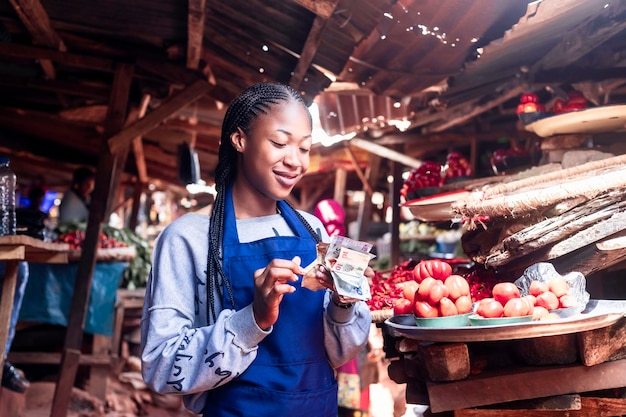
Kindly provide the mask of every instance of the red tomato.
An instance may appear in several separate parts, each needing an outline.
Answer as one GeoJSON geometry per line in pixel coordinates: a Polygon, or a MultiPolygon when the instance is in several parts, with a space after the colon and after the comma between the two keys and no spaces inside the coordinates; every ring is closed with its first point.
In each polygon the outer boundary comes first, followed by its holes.
{"type": "Polygon", "coordinates": [[[516,108],[516,114],[520,114],[524,112],[524,104],[518,104],[518,106],[516,108]]]}
{"type": "Polygon", "coordinates": [[[415,280],[420,284],[424,278],[428,277],[432,277],[440,280],[444,280],[452,274],[452,267],[448,263],[438,259],[434,259],[430,260],[422,260],[415,266],[414,270],[414,274],[415,280]]]}
{"type": "Polygon", "coordinates": [[[533,280],[530,285],[529,289],[529,293],[535,297],[539,295],[544,292],[548,291],[549,287],[548,283],[543,281],[533,280]]]}
{"type": "Polygon", "coordinates": [[[556,99],[553,104],[553,112],[557,114],[562,113],[565,105],[566,104],[565,101],[559,98],[560,99],[556,99]]]}
{"type": "Polygon", "coordinates": [[[463,314],[468,313],[472,311],[472,301],[470,297],[471,296],[464,295],[456,299],[455,304],[456,307],[459,314],[463,314]]]}
{"type": "Polygon", "coordinates": [[[393,309],[394,315],[398,315],[413,314],[413,303],[407,299],[403,298],[400,298],[395,301],[393,305],[393,309]]]}
{"type": "Polygon", "coordinates": [[[523,109],[524,113],[529,113],[536,112],[537,110],[537,104],[532,102],[524,104],[524,108],[523,109]]]}
{"type": "Polygon", "coordinates": [[[440,316],[444,317],[445,316],[451,316],[459,314],[454,302],[448,298],[447,297],[443,297],[440,301],[438,310],[440,316]]]}
{"type": "Polygon", "coordinates": [[[520,101],[522,104],[531,103],[538,103],[539,99],[537,94],[532,93],[522,94],[520,101]]]}
{"type": "Polygon", "coordinates": [[[559,307],[559,300],[553,292],[547,291],[537,296],[536,305],[546,308],[547,310],[551,310],[555,309],[559,307]]]}
{"type": "Polygon", "coordinates": [[[427,318],[431,318],[438,317],[438,309],[425,301],[416,301],[414,305],[414,312],[417,317],[427,318]]]}
{"type": "Polygon", "coordinates": [[[403,295],[404,298],[412,302],[414,301],[414,298],[415,294],[419,287],[419,284],[415,281],[406,281],[401,283],[397,284],[397,286],[401,286],[403,295]]]}
{"type": "Polygon", "coordinates": [[[448,296],[449,292],[446,286],[439,280],[437,280],[430,289],[430,291],[428,295],[427,300],[429,302],[433,305],[435,305],[440,302],[441,299],[448,296]]]}
{"type": "Polygon", "coordinates": [[[527,302],[529,309],[529,314],[531,313],[536,303],[536,298],[534,295],[530,295],[530,294],[522,297],[521,298],[521,299],[527,302]]]}
{"type": "Polygon", "coordinates": [[[505,317],[516,317],[529,315],[529,306],[526,300],[519,298],[513,298],[508,301],[504,307],[504,311],[503,313],[505,317]]]}
{"type": "Polygon", "coordinates": [[[539,306],[535,306],[533,309],[533,320],[542,320],[547,318],[549,314],[549,312],[546,308],[539,306]]]}
{"type": "Polygon", "coordinates": [[[493,298],[498,301],[504,306],[511,298],[519,298],[520,294],[519,290],[516,285],[510,282],[502,282],[495,284],[492,290],[493,298]]]}
{"type": "Polygon", "coordinates": [[[550,292],[553,292],[556,297],[559,298],[564,295],[566,295],[569,291],[569,285],[564,278],[560,276],[556,276],[548,283],[550,292]]]}
{"type": "Polygon", "coordinates": [[[464,295],[469,295],[470,291],[469,285],[466,279],[459,275],[450,275],[445,281],[444,283],[447,288],[449,292],[449,298],[453,301],[464,295]]]}
{"type": "Polygon", "coordinates": [[[433,286],[437,281],[435,278],[430,277],[426,277],[419,285],[419,287],[415,295],[415,299],[423,301],[427,299],[431,289],[433,286]]]}
{"type": "Polygon", "coordinates": [[[477,308],[476,313],[481,316],[487,318],[498,318],[503,316],[504,309],[501,303],[492,298],[485,298],[480,301],[477,308]]]}

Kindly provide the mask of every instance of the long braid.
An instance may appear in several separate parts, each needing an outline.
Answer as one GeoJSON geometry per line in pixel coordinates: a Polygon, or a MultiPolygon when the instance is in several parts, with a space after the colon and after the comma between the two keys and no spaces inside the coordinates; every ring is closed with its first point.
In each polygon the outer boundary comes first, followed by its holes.
{"type": "MultiPolygon", "coordinates": [[[[232,309],[236,309],[236,305],[230,282],[223,269],[223,242],[225,211],[225,191],[235,178],[237,166],[237,153],[230,140],[231,136],[239,128],[247,133],[251,128],[253,123],[260,114],[267,114],[272,106],[282,101],[294,100],[306,107],[304,100],[298,92],[290,87],[282,84],[260,83],[247,88],[230,104],[223,121],[218,155],[219,159],[215,173],[216,191],[217,193],[211,215],[209,235],[209,247],[207,259],[207,321],[211,318],[214,323],[217,319],[217,314],[215,310],[215,293],[223,297],[222,283],[225,285],[232,309]]],[[[299,217],[319,243],[319,237],[301,215],[295,211],[299,217]]]]}

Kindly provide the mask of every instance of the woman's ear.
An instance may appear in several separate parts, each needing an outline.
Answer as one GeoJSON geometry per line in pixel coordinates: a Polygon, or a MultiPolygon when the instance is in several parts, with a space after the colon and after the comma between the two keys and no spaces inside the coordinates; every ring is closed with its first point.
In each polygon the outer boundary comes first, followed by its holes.
{"type": "Polygon", "coordinates": [[[231,143],[234,148],[237,152],[243,152],[245,145],[246,135],[244,131],[240,128],[238,127],[236,131],[232,133],[230,137],[231,143]]]}

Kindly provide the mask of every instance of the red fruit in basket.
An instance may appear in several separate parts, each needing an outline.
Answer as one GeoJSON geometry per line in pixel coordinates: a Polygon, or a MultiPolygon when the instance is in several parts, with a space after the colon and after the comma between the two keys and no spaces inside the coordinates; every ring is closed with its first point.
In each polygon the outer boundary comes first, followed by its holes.
{"type": "Polygon", "coordinates": [[[445,285],[441,281],[437,280],[430,289],[430,291],[428,295],[427,300],[429,302],[433,305],[435,305],[440,302],[443,298],[448,296],[449,292],[445,285]]]}
{"type": "Polygon", "coordinates": [[[539,98],[537,94],[531,93],[526,93],[521,96],[520,101],[522,104],[531,103],[537,103],[539,102],[539,98]]]}
{"type": "Polygon", "coordinates": [[[422,301],[427,300],[431,289],[437,281],[435,278],[430,277],[426,277],[419,285],[417,292],[415,294],[415,298],[422,301]]]}
{"type": "Polygon", "coordinates": [[[539,306],[535,306],[533,309],[533,316],[532,320],[539,320],[546,319],[550,313],[549,312],[546,308],[539,306]]]}
{"type": "Polygon", "coordinates": [[[450,316],[458,315],[459,313],[453,301],[446,297],[444,297],[440,300],[439,305],[439,315],[443,317],[450,316]]]}
{"type": "Polygon", "coordinates": [[[569,284],[564,278],[560,276],[555,276],[549,283],[549,287],[550,291],[554,293],[558,299],[559,297],[566,295],[569,291],[569,284]]]}
{"type": "Polygon", "coordinates": [[[492,298],[485,298],[480,301],[477,308],[476,313],[482,317],[489,318],[497,318],[502,317],[504,312],[504,308],[501,303],[492,298]]]}
{"type": "Polygon", "coordinates": [[[470,291],[469,285],[467,281],[464,277],[454,274],[445,279],[444,284],[447,288],[449,292],[449,298],[454,301],[460,297],[464,295],[469,295],[470,291]]]}
{"type": "Polygon", "coordinates": [[[567,308],[576,306],[578,303],[575,297],[571,295],[567,294],[562,296],[559,299],[559,308],[567,308]]]}
{"type": "Polygon", "coordinates": [[[408,300],[412,302],[414,301],[415,294],[419,287],[419,284],[415,281],[407,281],[402,283],[402,289],[403,297],[408,300]]]}
{"type": "Polygon", "coordinates": [[[423,260],[418,263],[413,270],[415,279],[418,282],[422,282],[423,279],[427,277],[432,277],[443,281],[447,278],[452,274],[452,268],[447,262],[437,259],[432,259],[428,260],[423,260]]]}
{"type": "Polygon", "coordinates": [[[562,113],[566,103],[565,101],[559,98],[554,101],[552,111],[557,114],[562,113]]]}
{"type": "Polygon", "coordinates": [[[508,301],[504,307],[503,315],[506,317],[516,317],[525,316],[530,314],[530,310],[527,301],[521,298],[513,298],[508,301]]]}
{"type": "Polygon", "coordinates": [[[519,298],[520,294],[519,290],[516,285],[510,282],[502,282],[495,284],[492,290],[493,298],[504,306],[510,299],[515,298],[519,298]]]}
{"type": "Polygon", "coordinates": [[[537,296],[544,292],[549,291],[549,287],[548,283],[543,281],[533,280],[530,285],[529,288],[529,294],[530,294],[536,297],[537,296]]]}
{"type": "Polygon", "coordinates": [[[529,312],[532,312],[533,309],[536,304],[536,297],[533,295],[530,294],[522,297],[521,298],[521,299],[527,302],[529,308],[529,312]]]}
{"type": "Polygon", "coordinates": [[[471,312],[473,307],[471,298],[467,295],[463,295],[456,299],[455,304],[455,306],[459,314],[463,314],[471,312]]]}
{"type": "Polygon", "coordinates": [[[553,292],[547,291],[537,296],[536,305],[543,307],[549,310],[557,309],[559,306],[559,300],[553,292]]]}
{"type": "Polygon", "coordinates": [[[438,309],[425,301],[416,301],[414,305],[414,312],[417,317],[428,318],[433,318],[439,316],[438,309]]]}
{"type": "Polygon", "coordinates": [[[393,308],[394,315],[398,315],[413,314],[413,303],[410,301],[404,298],[400,298],[394,301],[393,308]]]}

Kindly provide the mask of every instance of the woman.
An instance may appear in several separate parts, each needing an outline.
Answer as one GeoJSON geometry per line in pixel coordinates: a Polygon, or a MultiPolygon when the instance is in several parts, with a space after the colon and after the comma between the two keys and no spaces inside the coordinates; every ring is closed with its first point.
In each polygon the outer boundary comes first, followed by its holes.
{"type": "MultiPolygon", "coordinates": [[[[302,267],[316,259],[316,242],[329,239],[321,223],[313,215],[295,210],[284,200],[308,169],[312,127],[311,117],[300,95],[290,87],[278,84],[258,84],[247,89],[228,107],[223,124],[216,177],[217,194],[211,217],[191,213],[183,216],[168,226],[157,239],[151,276],[147,287],[142,324],[142,370],[145,381],[157,392],[185,394],[184,401],[188,408],[207,417],[246,416],[290,416],[333,417],[337,415],[337,387],[334,369],[357,355],[367,341],[371,320],[368,307],[363,301],[344,300],[331,290],[313,292],[300,286],[302,267]]],[[[327,288],[332,289],[332,280],[325,268],[318,268],[317,279],[327,288]]],[[[365,275],[372,276],[373,272],[369,267],[365,275]]]]}

